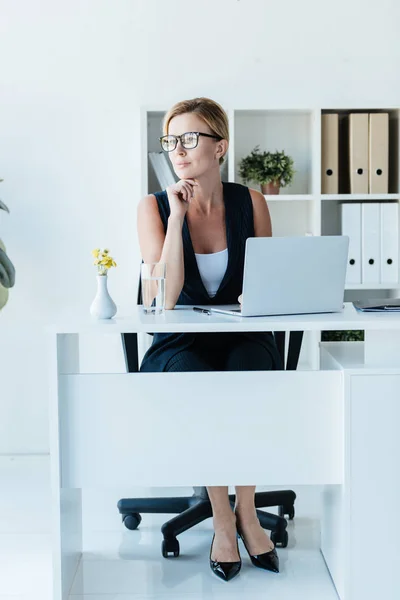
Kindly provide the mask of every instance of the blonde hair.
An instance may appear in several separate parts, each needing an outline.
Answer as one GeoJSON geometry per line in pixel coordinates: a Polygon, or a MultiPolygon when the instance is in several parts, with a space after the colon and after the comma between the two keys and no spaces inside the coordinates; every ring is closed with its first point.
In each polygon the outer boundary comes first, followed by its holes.
{"type": "MultiPolygon", "coordinates": [[[[217,135],[229,142],[229,124],[227,114],[220,104],[210,98],[202,97],[181,101],[172,106],[165,115],[163,121],[163,135],[167,135],[169,124],[173,117],[186,113],[195,113],[207,124],[213,134],[217,135]]],[[[219,159],[220,166],[224,161],[224,156],[219,159]]]]}

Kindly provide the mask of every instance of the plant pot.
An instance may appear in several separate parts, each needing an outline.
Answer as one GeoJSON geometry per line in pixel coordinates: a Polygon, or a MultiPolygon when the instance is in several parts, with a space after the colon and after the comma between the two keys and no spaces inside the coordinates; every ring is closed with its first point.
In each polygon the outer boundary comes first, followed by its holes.
{"type": "Polygon", "coordinates": [[[261,190],[263,194],[274,195],[276,195],[280,193],[280,185],[279,181],[275,181],[273,182],[261,184],[261,190]]]}
{"type": "Polygon", "coordinates": [[[90,307],[90,314],[97,319],[110,319],[116,314],[117,308],[108,291],[108,275],[97,275],[97,293],[90,307]]]}

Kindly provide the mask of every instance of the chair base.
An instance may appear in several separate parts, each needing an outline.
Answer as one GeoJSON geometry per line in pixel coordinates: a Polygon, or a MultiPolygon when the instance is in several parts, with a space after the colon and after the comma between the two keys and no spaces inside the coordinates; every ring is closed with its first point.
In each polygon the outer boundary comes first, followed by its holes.
{"type": "MultiPolygon", "coordinates": [[[[162,544],[162,555],[167,559],[171,552],[175,558],[180,552],[177,536],[208,518],[212,517],[212,508],[207,493],[200,492],[206,488],[198,488],[199,492],[190,497],[139,498],[135,499],[121,499],[117,506],[126,527],[131,530],[137,529],[141,521],[141,514],[177,514],[160,528],[164,538],[162,544]]],[[[283,515],[288,515],[290,521],[295,516],[294,503],[296,496],[295,492],[291,490],[278,491],[260,492],[255,494],[255,507],[260,508],[278,506],[279,515],[257,510],[257,515],[263,528],[271,531],[271,539],[276,546],[286,547],[288,542],[287,522],[283,515]]],[[[235,497],[233,493],[229,498],[232,508],[234,508],[235,497]]]]}

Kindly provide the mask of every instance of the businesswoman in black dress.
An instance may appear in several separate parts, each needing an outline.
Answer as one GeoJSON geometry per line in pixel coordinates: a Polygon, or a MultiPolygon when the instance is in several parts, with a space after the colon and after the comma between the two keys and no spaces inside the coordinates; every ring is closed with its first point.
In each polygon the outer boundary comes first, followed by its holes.
{"type": "MultiPolygon", "coordinates": [[[[138,233],[142,259],[146,262],[166,262],[166,309],[173,309],[176,304],[231,304],[239,301],[242,288],[245,244],[247,237],[272,236],[269,211],[264,197],[260,192],[239,184],[221,182],[220,167],[228,150],[229,138],[228,118],[222,107],[211,99],[202,97],[176,103],[164,117],[161,145],[168,155],[179,181],[163,190],[143,197],[138,206],[138,233]]],[[[143,358],[140,371],[272,370],[282,368],[280,357],[271,332],[243,333],[173,333],[155,334],[152,345],[143,358]]],[[[213,486],[207,488],[213,511],[214,535],[210,552],[210,567],[216,575],[227,582],[240,572],[241,562],[236,534],[239,533],[255,566],[275,572],[279,571],[278,557],[273,543],[259,523],[254,502],[255,486],[237,486],[235,507],[233,512],[228,499],[228,486],[213,486]]]]}

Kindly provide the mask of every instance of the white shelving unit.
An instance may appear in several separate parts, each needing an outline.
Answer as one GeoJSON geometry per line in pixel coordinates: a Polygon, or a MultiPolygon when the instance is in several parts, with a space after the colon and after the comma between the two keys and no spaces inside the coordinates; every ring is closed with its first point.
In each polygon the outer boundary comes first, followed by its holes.
{"type": "MultiPolygon", "coordinates": [[[[243,183],[238,173],[240,160],[258,145],[261,151],[268,150],[272,151],[283,150],[293,157],[296,172],[292,185],[282,189],[278,196],[265,195],[271,215],[274,236],[315,235],[341,235],[340,210],[342,202],[390,201],[399,203],[400,199],[400,107],[370,107],[287,109],[265,108],[259,109],[225,108],[229,119],[230,141],[225,165],[221,173],[222,180],[243,183]],[[339,180],[339,194],[321,194],[321,114],[332,112],[339,113],[339,127],[344,126],[345,118],[350,112],[389,112],[389,194],[347,194],[347,179],[339,180]]],[[[160,190],[148,158],[148,152],[161,150],[158,138],[162,133],[162,119],[167,109],[163,107],[142,107],[142,195],[160,190]]],[[[400,283],[346,285],[345,302],[368,297],[396,297],[400,295],[400,283]]],[[[305,332],[300,360],[299,369],[319,368],[319,352],[320,332],[305,332]]],[[[247,182],[248,187],[260,189],[259,183],[247,182]]]]}

